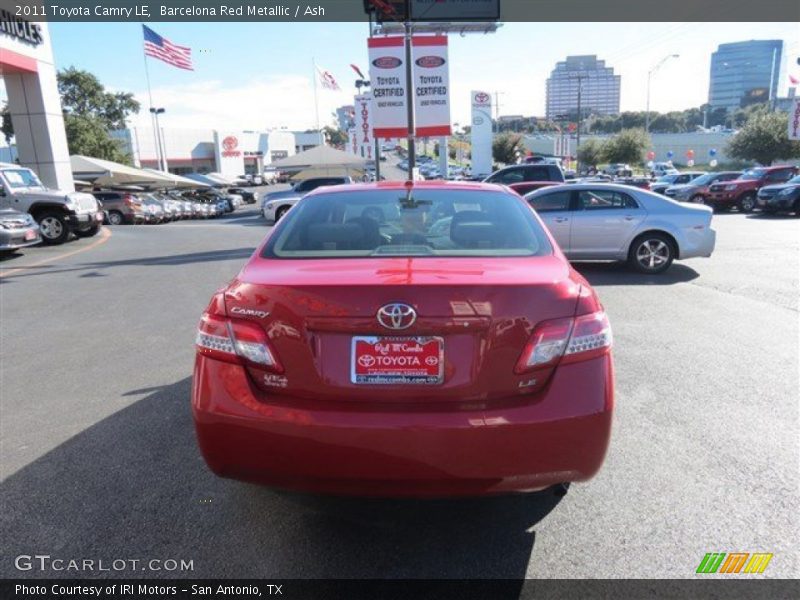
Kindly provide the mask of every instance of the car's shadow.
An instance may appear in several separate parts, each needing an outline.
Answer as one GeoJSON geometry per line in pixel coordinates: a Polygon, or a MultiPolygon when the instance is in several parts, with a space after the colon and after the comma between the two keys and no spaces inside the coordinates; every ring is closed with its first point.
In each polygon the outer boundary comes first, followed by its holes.
{"type": "Polygon", "coordinates": [[[798,218],[798,214],[787,211],[780,211],[782,212],[766,213],[761,212],[748,214],[746,218],[750,219],[765,220],[780,220],[793,219],[798,218]]]}
{"type": "MultiPolygon", "coordinates": [[[[0,487],[4,508],[0,516],[0,529],[6,556],[42,553],[61,558],[102,558],[108,563],[117,558],[192,560],[193,572],[164,571],[88,573],[84,576],[363,578],[499,578],[523,581],[531,558],[536,526],[561,500],[551,490],[529,495],[463,500],[372,500],[317,497],[281,492],[215,477],[207,469],[196,447],[189,407],[190,379],[156,389],[149,395],[88,428],[8,477],[0,487]]],[[[0,561],[0,577],[76,577],[76,572],[16,571],[13,560],[0,561]]]]}
{"type": "Polygon", "coordinates": [[[693,268],[679,263],[673,263],[669,269],[660,274],[650,275],[639,273],[631,269],[626,263],[618,262],[573,262],[573,267],[587,279],[592,286],[631,285],[671,285],[691,281],[700,276],[693,268]]]}

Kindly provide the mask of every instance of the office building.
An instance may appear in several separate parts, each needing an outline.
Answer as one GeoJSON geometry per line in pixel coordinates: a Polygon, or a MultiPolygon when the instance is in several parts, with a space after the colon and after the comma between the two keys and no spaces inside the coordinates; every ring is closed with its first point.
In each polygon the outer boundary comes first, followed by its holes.
{"type": "Polygon", "coordinates": [[[709,105],[713,108],[725,108],[730,111],[750,104],[769,101],[777,97],[783,58],[783,40],[751,40],[719,45],[717,51],[711,55],[709,94],[709,105]]]}
{"type": "Polygon", "coordinates": [[[577,118],[579,84],[581,88],[581,112],[584,117],[591,114],[600,115],[614,115],[619,113],[621,77],[615,74],[612,67],[605,66],[605,60],[598,60],[595,55],[585,55],[583,56],[568,56],[565,61],[558,62],[546,84],[546,118],[551,119],[573,119],[577,118]]]}

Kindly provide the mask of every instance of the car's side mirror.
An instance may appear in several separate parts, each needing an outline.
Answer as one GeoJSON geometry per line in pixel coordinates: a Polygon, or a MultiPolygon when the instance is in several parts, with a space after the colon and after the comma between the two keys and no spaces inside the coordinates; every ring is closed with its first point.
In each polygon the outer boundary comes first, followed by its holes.
{"type": "Polygon", "coordinates": [[[7,195],[5,189],[6,188],[0,187],[0,197],[6,197],[7,195]]]}

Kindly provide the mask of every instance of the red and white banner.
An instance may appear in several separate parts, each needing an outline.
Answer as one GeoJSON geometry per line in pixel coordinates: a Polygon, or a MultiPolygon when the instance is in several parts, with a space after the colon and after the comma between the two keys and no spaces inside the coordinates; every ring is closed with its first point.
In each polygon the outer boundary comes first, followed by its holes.
{"type": "Polygon", "coordinates": [[[371,93],[365,93],[354,97],[355,117],[355,127],[359,150],[357,153],[364,158],[369,159],[373,159],[374,149],[373,124],[371,116],[373,99],[371,93]]]}
{"type": "Polygon", "coordinates": [[[792,140],[800,140],[800,98],[795,98],[792,103],[790,109],[788,123],[788,137],[792,140]]]}
{"type": "Polygon", "coordinates": [[[412,42],[413,76],[413,86],[415,102],[415,115],[416,137],[450,136],[451,132],[450,116],[448,51],[448,36],[437,35],[435,36],[414,36],[412,42]]]}
{"type": "Polygon", "coordinates": [[[373,99],[373,130],[376,138],[406,137],[408,133],[407,123],[406,84],[406,76],[404,38],[400,36],[368,38],[369,62],[369,70],[373,99]]]}

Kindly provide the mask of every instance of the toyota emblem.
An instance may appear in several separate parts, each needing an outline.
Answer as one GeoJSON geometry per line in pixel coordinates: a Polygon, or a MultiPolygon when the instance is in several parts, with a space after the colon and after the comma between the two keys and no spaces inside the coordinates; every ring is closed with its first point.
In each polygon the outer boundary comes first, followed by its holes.
{"type": "Polygon", "coordinates": [[[384,327],[388,329],[401,330],[406,329],[415,323],[417,316],[416,312],[413,307],[402,303],[393,303],[382,306],[377,313],[377,321],[384,327]]]}

